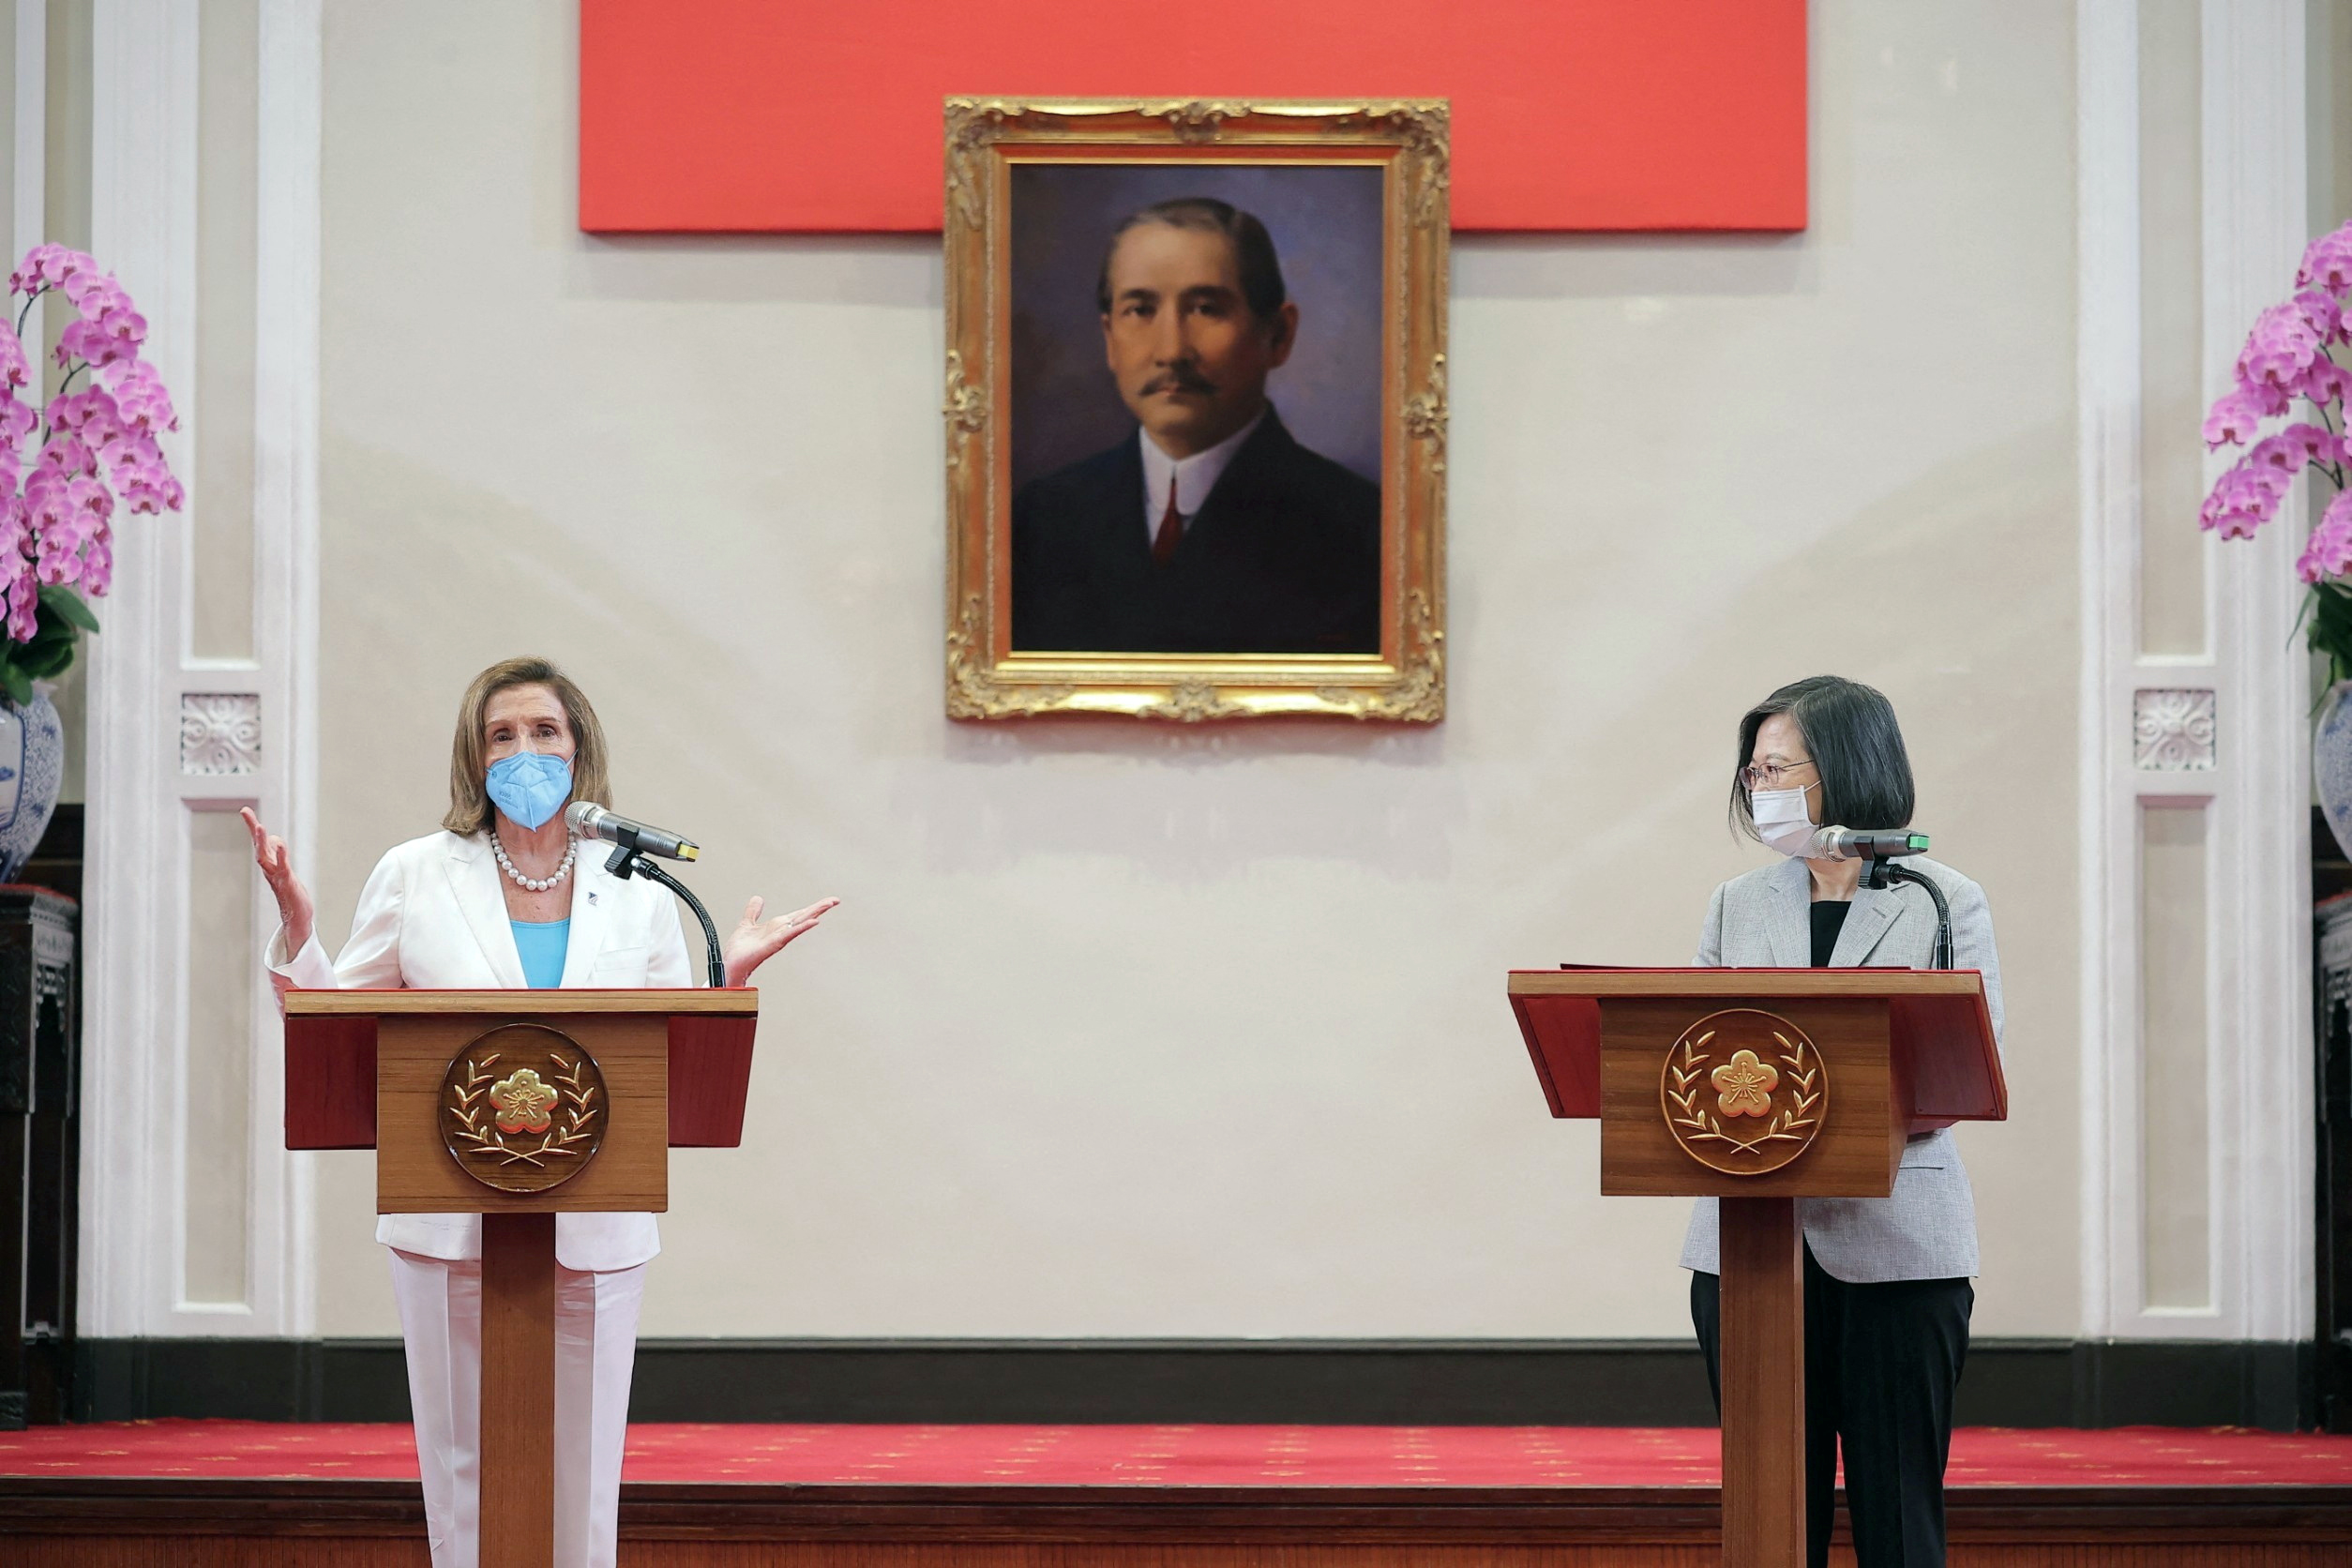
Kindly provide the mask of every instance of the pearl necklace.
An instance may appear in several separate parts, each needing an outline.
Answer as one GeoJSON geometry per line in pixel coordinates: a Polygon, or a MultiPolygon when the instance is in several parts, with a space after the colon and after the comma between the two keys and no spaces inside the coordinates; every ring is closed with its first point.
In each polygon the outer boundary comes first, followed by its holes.
{"type": "Polygon", "coordinates": [[[561,863],[550,876],[542,880],[524,877],[511,862],[494,827],[490,837],[494,858],[505,875],[527,891],[543,892],[553,888],[565,881],[574,867],[579,841],[575,835],[568,839],[566,852],[561,863]]]}

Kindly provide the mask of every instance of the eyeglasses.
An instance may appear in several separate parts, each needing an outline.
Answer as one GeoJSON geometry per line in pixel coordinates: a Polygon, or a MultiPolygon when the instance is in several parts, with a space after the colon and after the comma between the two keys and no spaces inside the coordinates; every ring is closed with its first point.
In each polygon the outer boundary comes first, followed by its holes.
{"type": "Polygon", "coordinates": [[[1784,763],[1751,764],[1741,767],[1738,775],[1751,790],[1779,788],[1785,776],[1793,770],[1816,765],[1810,759],[1784,763]]]}

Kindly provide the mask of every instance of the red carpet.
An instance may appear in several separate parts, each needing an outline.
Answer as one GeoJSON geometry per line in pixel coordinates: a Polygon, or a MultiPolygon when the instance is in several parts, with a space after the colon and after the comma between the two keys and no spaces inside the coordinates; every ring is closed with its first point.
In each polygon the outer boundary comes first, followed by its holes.
{"type": "MultiPolygon", "coordinates": [[[[624,1479],[631,1481],[906,1485],[1432,1486],[1713,1486],[1720,1479],[1714,1429],[1230,1426],[992,1426],[654,1425],[631,1427],[624,1479]]],[[[2219,1429],[2127,1428],[2092,1431],[1979,1428],[1957,1432],[1949,1479],[1953,1486],[2095,1486],[2340,1485],[2352,1484],[2352,1437],[2219,1429]]],[[[417,1474],[410,1428],[402,1425],[161,1421],[0,1432],[0,1475],[409,1480],[417,1474]]]]}

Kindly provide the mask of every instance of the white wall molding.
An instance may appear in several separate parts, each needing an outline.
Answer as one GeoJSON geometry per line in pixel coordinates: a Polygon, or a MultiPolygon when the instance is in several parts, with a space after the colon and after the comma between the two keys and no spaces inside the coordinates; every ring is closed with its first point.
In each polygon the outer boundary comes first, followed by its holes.
{"type": "MultiPolygon", "coordinates": [[[[2112,1188],[2136,1189],[2136,1161],[2120,1171],[2110,1125],[2112,1033],[2123,1007],[2114,957],[2131,947],[2130,931],[2118,932],[2111,890],[2129,846],[2114,844],[2110,735],[2122,716],[2114,711],[2110,646],[2134,624],[2130,577],[2117,567],[2136,554],[2139,244],[2136,191],[2138,97],[2136,17],[2131,0],[2077,0],[2077,361],[2081,653],[2078,827],[2080,881],[2081,1293],[2083,1333],[2094,1338],[2109,1333],[2112,1188]]],[[[2135,1124],[2136,1106],[2126,1106],[2127,1125],[2135,1124]]]]}
{"type": "MultiPolygon", "coordinates": [[[[2284,520],[2254,542],[2204,547],[2208,645],[2202,654],[2144,655],[2139,642],[2143,531],[2194,527],[2194,519],[2147,515],[2141,490],[2143,443],[2196,440],[2194,430],[2143,430],[2139,8],[2131,0],[2080,0],[2077,7],[2081,704],[2082,1333],[2088,1337],[2305,1338],[2313,1332],[2307,668],[2291,629],[2299,590],[2290,570],[2300,541],[2284,520]],[[2167,803],[2203,807],[2207,824],[2205,1171],[2209,1303],[2149,1306],[2144,1077],[2142,810],[2167,803]],[[2189,766],[2149,761],[2141,749],[2150,710],[2142,691],[2210,692],[2209,742],[2189,766]]],[[[2303,11],[2299,0],[2208,0],[2200,13],[2202,360],[2208,396],[2220,393],[2254,312],[2287,293],[2306,226],[2303,11]]]]}
{"type": "Polygon", "coordinates": [[[188,1147],[216,1129],[191,1126],[188,1091],[190,832],[195,814],[249,804],[300,834],[311,819],[310,663],[314,660],[320,14],[317,0],[260,0],[256,238],[253,657],[197,659],[191,653],[189,528],[207,502],[195,482],[194,450],[205,411],[197,403],[200,8],[168,0],[98,0],[94,15],[92,249],[140,303],[151,324],[151,351],[180,408],[183,429],[167,449],[190,491],[187,519],[126,519],[118,535],[118,571],[89,667],[84,1092],[109,1112],[85,1130],[83,1330],[94,1335],[307,1334],[314,1322],[308,1161],[287,1157],[279,1135],[279,1029],[255,958],[266,935],[259,899],[252,931],[220,933],[219,963],[241,967],[252,986],[243,1299],[185,1302],[188,1147]],[[185,697],[248,693],[258,698],[259,747],[249,772],[187,772],[179,746],[185,697]]]}
{"type": "MultiPolygon", "coordinates": [[[[100,611],[106,630],[88,644],[83,1103],[109,1108],[84,1127],[81,1322],[83,1333],[107,1336],[164,1332],[175,1294],[177,1178],[181,1159],[176,941],[186,854],[166,777],[165,710],[175,710],[180,521],[128,518],[117,535],[115,586],[100,611]]],[[[183,430],[165,444],[176,472],[189,473],[195,412],[186,404],[194,368],[195,8],[130,0],[100,0],[93,16],[92,250],[118,274],[150,324],[150,354],[182,403],[183,430]]]]}
{"type": "Polygon", "coordinates": [[[47,0],[17,0],[14,8],[13,155],[9,264],[48,237],[45,232],[47,109],[47,0]]]}
{"type": "MultiPolygon", "coordinates": [[[[278,715],[270,731],[276,752],[264,755],[281,831],[295,844],[316,841],[316,670],[318,656],[318,461],[323,29],[322,0],[261,0],[259,31],[255,408],[256,645],[269,674],[278,715]]],[[[282,1032],[257,962],[253,1153],[257,1168],[284,1168],[273,1228],[286,1260],[275,1307],[279,1332],[306,1337],[315,1332],[316,1287],[311,1195],[314,1156],[289,1154],[282,1140],[282,1032]]],[[[263,952],[277,925],[275,907],[257,897],[252,952],[263,952]]]]}
{"type": "MultiPolygon", "coordinates": [[[[2224,675],[2224,700],[2236,706],[2237,798],[2220,817],[2213,889],[2216,942],[2213,1226],[2217,1299],[2232,1307],[2236,1338],[2304,1339],[2314,1333],[2314,1123],[2309,829],[2309,667],[2293,626],[2302,592],[2291,569],[2300,549],[2299,504],[2258,538],[2215,550],[2215,650],[2224,675]]],[[[2255,313],[2289,293],[2309,229],[2304,6],[2298,0],[2206,0],[2203,26],[2205,376],[2209,396],[2222,392],[2255,313]]]]}

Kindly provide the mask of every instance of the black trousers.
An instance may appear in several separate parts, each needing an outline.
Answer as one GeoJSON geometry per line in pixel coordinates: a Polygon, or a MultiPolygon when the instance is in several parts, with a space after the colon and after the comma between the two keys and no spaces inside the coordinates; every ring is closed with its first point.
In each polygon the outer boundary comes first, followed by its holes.
{"type": "MultiPolygon", "coordinates": [[[[1956,1389],[1966,1357],[1974,1289],[1967,1278],[1849,1284],[1828,1274],[1806,1248],[1804,1257],[1807,1543],[1809,1568],[1825,1568],[1829,1558],[1839,1444],[1843,1442],[1847,1507],[1858,1568],[1944,1568],[1946,1537],[1943,1488],[1956,1389]]],[[[1720,1279],[1713,1274],[1692,1274],[1692,1317],[1719,1410],[1720,1279]]]]}

